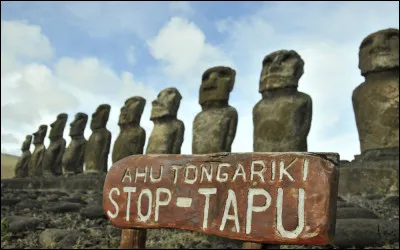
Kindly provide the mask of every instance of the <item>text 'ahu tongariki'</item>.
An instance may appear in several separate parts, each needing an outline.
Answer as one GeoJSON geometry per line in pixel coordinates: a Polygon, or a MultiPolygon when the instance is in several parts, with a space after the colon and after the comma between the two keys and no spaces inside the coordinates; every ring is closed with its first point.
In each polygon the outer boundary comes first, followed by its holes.
{"type": "Polygon", "coordinates": [[[278,50],[266,56],[263,61],[259,85],[259,91],[262,95],[262,99],[257,103],[253,109],[254,137],[253,147],[255,152],[307,152],[307,137],[311,126],[312,114],[312,101],[310,96],[297,90],[299,80],[304,72],[304,62],[298,53],[293,50],[278,50]]]}
{"type": "Polygon", "coordinates": [[[92,133],[85,147],[84,159],[85,167],[85,172],[107,172],[107,162],[110,149],[111,139],[111,133],[106,127],[109,117],[111,106],[107,104],[101,104],[92,115],[91,126],[92,133]]]}
{"type": "Polygon", "coordinates": [[[145,142],[146,134],[145,130],[140,126],[140,122],[144,109],[146,103],[145,99],[139,96],[135,96],[126,100],[124,105],[121,109],[118,125],[120,126],[120,133],[117,138],[114,145],[112,155],[112,162],[114,163],[128,156],[138,154],[143,154],[143,150],[145,142]]]}
{"type": "Polygon", "coordinates": [[[62,158],[65,151],[66,146],[66,142],[63,136],[64,131],[68,117],[67,113],[62,113],[57,116],[56,121],[51,124],[51,128],[49,136],[50,142],[49,147],[46,149],[43,160],[43,175],[62,175],[62,158]]]}
{"type": "Polygon", "coordinates": [[[160,92],[156,100],[152,101],[151,119],[154,123],[154,127],[151,134],[146,151],[147,154],[180,154],[184,136],[185,127],[182,121],[177,119],[177,114],[182,97],[178,90],[175,88],[166,88],[160,92]]]}
{"type": "Polygon", "coordinates": [[[31,156],[30,147],[32,141],[32,137],[31,135],[27,135],[25,138],[25,140],[22,145],[21,150],[22,150],[22,154],[17,163],[15,169],[15,174],[16,178],[20,178],[27,177],[28,175],[28,164],[31,156]]]}
{"type": "Polygon", "coordinates": [[[33,143],[35,147],[35,148],[30,158],[28,165],[28,172],[29,176],[42,176],[43,172],[43,164],[42,166],[44,156],[46,149],[45,144],[44,146],[44,141],[47,131],[47,125],[40,125],[38,131],[37,131],[32,135],[34,136],[33,143]]]}
{"type": "Polygon", "coordinates": [[[84,136],[84,131],[86,127],[88,119],[88,115],[84,113],[76,113],[74,121],[70,125],[70,131],[69,136],[71,137],[71,141],[66,150],[63,156],[62,161],[62,165],[64,172],[64,174],[68,175],[73,174],[78,174],[83,172],[84,156],[85,151],[85,147],[87,142],[84,136]]]}
{"type": "Polygon", "coordinates": [[[361,75],[365,77],[365,82],[359,85],[353,92],[352,100],[360,142],[361,153],[369,149],[399,147],[399,29],[386,29],[378,31],[367,36],[362,42],[359,49],[359,68],[361,71],[361,75]]]}
{"type": "Polygon", "coordinates": [[[236,134],[238,118],[238,113],[234,107],[229,106],[228,102],[230,93],[234,87],[236,71],[228,67],[218,66],[209,69],[204,72],[202,77],[202,81],[199,92],[199,103],[202,107],[202,111],[196,115],[193,125],[193,132],[192,153],[195,154],[213,153],[220,152],[231,152],[231,147],[236,134]]]}

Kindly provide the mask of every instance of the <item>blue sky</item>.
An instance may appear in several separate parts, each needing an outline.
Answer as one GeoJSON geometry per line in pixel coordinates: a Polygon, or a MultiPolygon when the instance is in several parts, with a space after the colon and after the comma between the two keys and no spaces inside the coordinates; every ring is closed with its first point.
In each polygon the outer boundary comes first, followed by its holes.
{"type": "MultiPolygon", "coordinates": [[[[252,108],[262,97],[257,91],[262,59],[266,55],[278,49],[295,49],[305,61],[304,73],[299,83],[299,90],[310,95],[313,101],[313,117],[308,143],[310,152],[339,152],[342,159],[351,160],[360,150],[351,101],[352,90],[363,81],[358,66],[358,47],[365,36],[381,29],[399,27],[399,2],[204,2],[7,2],[1,1],[1,140],[3,153],[21,154],[20,148],[25,135],[35,132],[40,124],[51,124],[58,113],[65,112],[69,114],[68,125],[78,111],[91,115],[100,103],[109,103],[112,107],[107,127],[113,134],[111,148],[119,132],[117,124],[120,108],[128,97],[142,95],[147,101],[141,124],[149,138],[153,125],[150,119],[151,102],[163,88],[177,87],[183,96],[178,116],[185,124],[185,136],[181,153],[191,154],[192,124],[195,115],[202,109],[198,103],[198,90],[203,72],[210,67],[221,65],[233,67],[237,72],[236,83],[230,97],[230,104],[238,110],[239,118],[238,131],[232,147],[232,152],[251,152],[253,140],[252,108]]],[[[65,130],[64,137],[69,144],[69,125],[65,130]]],[[[88,125],[84,136],[89,137],[91,132],[88,125]]],[[[45,146],[50,143],[46,137],[45,146]]]]}

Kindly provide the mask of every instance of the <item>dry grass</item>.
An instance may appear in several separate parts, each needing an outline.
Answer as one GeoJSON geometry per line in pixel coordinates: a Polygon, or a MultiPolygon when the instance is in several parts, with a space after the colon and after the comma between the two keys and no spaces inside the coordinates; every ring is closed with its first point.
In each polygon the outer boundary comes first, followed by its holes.
{"type": "Polygon", "coordinates": [[[13,155],[5,154],[2,153],[1,156],[1,179],[11,178],[14,177],[15,174],[14,169],[15,171],[15,166],[19,158],[19,157],[13,155]]]}

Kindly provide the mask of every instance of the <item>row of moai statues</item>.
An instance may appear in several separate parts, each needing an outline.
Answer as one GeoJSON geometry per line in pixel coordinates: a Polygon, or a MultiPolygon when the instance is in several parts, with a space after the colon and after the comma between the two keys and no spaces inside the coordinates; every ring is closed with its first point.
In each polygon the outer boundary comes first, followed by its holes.
{"type": "MultiPolygon", "coordinates": [[[[285,152],[294,151],[303,152],[307,151],[307,137],[310,130],[312,117],[312,100],[310,96],[297,90],[299,80],[304,72],[304,62],[298,53],[292,50],[279,50],[268,55],[263,59],[259,87],[262,98],[253,109],[254,140],[253,147],[254,152],[285,152]]],[[[362,154],[367,149],[399,147],[399,57],[398,53],[399,29],[385,29],[369,35],[362,42],[359,49],[359,67],[366,80],[354,90],[352,98],[362,154]]],[[[48,174],[61,175],[63,168],[65,173],[82,173],[84,162],[87,172],[107,172],[107,162],[111,141],[111,134],[106,128],[111,107],[106,104],[101,104],[92,116],[91,126],[92,134],[87,142],[83,135],[88,118],[85,113],[78,113],[71,125],[70,135],[72,140],[69,146],[65,149],[65,141],[62,136],[67,119],[67,114],[60,114],[51,126],[49,147],[47,150],[43,143],[47,130],[47,125],[41,125],[38,131],[33,134],[35,149],[31,156],[29,149],[32,137],[28,135],[22,147],[23,154],[16,168],[17,176],[37,176],[48,174]]],[[[235,137],[238,120],[238,114],[235,108],[229,105],[229,96],[234,86],[236,73],[233,68],[218,66],[206,70],[203,74],[198,99],[203,110],[194,118],[193,129],[192,154],[201,154],[223,152],[231,152],[231,147],[235,137]]],[[[183,141],[185,128],[183,122],[176,118],[182,96],[176,88],[168,88],[161,91],[156,99],[152,103],[151,119],[154,123],[146,151],[147,154],[179,154],[183,141]]],[[[121,110],[118,124],[121,131],[115,142],[111,160],[115,162],[129,155],[143,154],[146,137],[146,131],[139,125],[146,101],[143,97],[135,96],[127,100],[121,110]]]]}

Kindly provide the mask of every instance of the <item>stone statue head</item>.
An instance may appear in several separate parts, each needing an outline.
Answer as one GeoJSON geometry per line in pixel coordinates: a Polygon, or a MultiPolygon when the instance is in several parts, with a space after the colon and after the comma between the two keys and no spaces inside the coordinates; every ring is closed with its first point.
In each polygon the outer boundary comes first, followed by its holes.
{"type": "Polygon", "coordinates": [[[156,118],[167,117],[177,117],[177,113],[179,108],[182,97],[178,89],[171,87],[172,88],[167,88],[163,90],[158,94],[157,99],[152,102],[152,108],[150,120],[152,120],[156,118]]]}
{"type": "Polygon", "coordinates": [[[399,69],[399,29],[390,28],[388,29],[381,30],[371,34],[364,38],[359,48],[359,68],[361,71],[361,75],[365,76],[367,74],[371,72],[376,72],[390,70],[395,68],[399,69]]]}
{"type": "Polygon", "coordinates": [[[24,151],[26,151],[30,149],[30,146],[32,141],[32,137],[31,135],[27,135],[25,138],[25,141],[23,142],[21,150],[24,151]]]}
{"type": "Polygon", "coordinates": [[[40,125],[38,131],[37,131],[34,133],[33,134],[34,138],[33,143],[34,145],[43,144],[47,131],[47,125],[40,125]]]}
{"type": "Polygon", "coordinates": [[[229,95],[232,90],[234,86],[236,74],[235,70],[231,68],[222,66],[218,66],[216,67],[210,68],[205,71],[202,76],[202,82],[200,87],[199,96],[199,104],[202,105],[209,101],[222,101],[229,100],[229,95]]]}
{"type": "Polygon", "coordinates": [[[91,126],[91,130],[93,131],[98,129],[105,128],[108,121],[111,108],[111,106],[107,104],[102,104],[100,105],[99,105],[95,112],[92,115],[91,126]]]}
{"type": "Polygon", "coordinates": [[[292,50],[280,50],[269,54],[264,59],[262,63],[262,70],[260,78],[259,87],[259,92],[262,93],[265,91],[273,89],[289,87],[297,87],[299,79],[303,75],[304,71],[304,62],[300,56],[296,51],[292,50]]]}
{"type": "Polygon", "coordinates": [[[147,101],[143,98],[139,96],[135,96],[126,100],[124,105],[121,109],[121,111],[118,124],[121,125],[131,124],[135,123],[139,124],[143,113],[146,102],[147,101]]]}
{"type": "Polygon", "coordinates": [[[56,121],[54,122],[50,125],[51,129],[49,134],[49,138],[52,139],[60,137],[62,137],[66,124],[68,117],[69,116],[65,113],[62,113],[58,115],[56,121]]]}
{"type": "Polygon", "coordinates": [[[69,135],[72,137],[77,136],[82,136],[84,133],[85,128],[87,124],[88,119],[88,115],[80,112],[75,115],[75,119],[70,123],[70,131],[69,135]]]}

